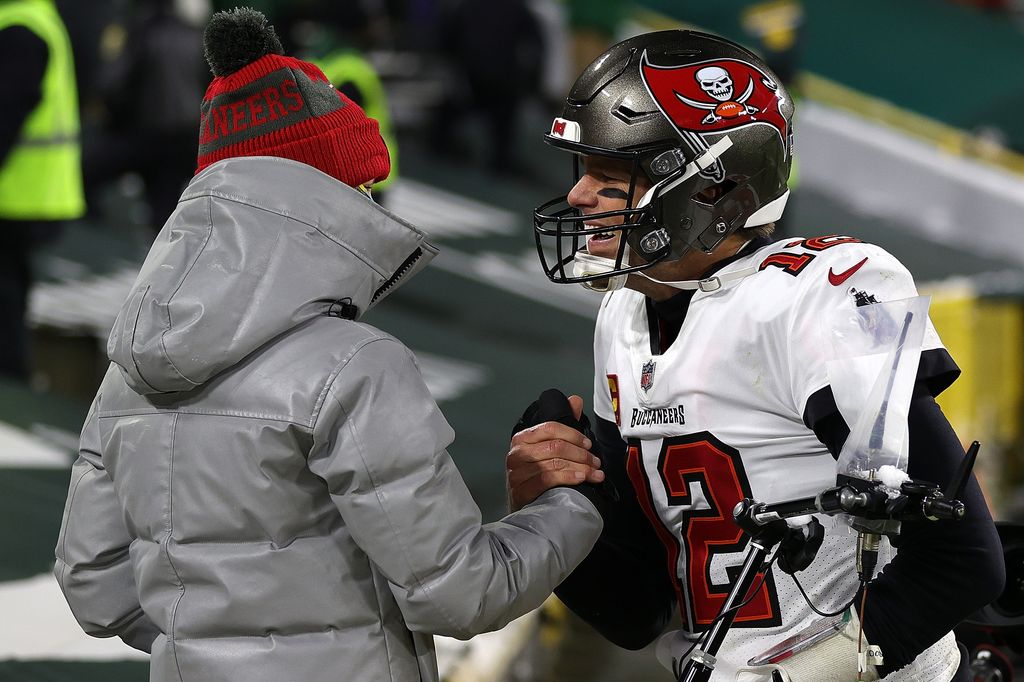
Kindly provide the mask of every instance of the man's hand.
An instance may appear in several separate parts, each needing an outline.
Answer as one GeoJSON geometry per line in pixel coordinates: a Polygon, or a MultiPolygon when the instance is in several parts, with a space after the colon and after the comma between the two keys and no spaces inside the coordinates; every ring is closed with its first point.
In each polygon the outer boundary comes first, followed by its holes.
{"type": "MultiPolygon", "coordinates": [[[[584,399],[577,395],[569,396],[565,414],[560,414],[555,397],[545,392],[539,401],[530,406],[517,428],[524,427],[513,435],[506,459],[506,481],[511,511],[516,511],[531,502],[548,489],[559,486],[573,486],[586,482],[597,484],[604,480],[604,474],[600,469],[600,459],[589,452],[593,444],[578,427],[567,425],[570,407],[574,423],[581,424],[584,399]],[[546,419],[535,425],[524,424],[524,420],[546,419]],[[556,409],[550,408],[555,403],[556,409]]],[[[564,402],[565,396],[553,390],[564,402]]]]}

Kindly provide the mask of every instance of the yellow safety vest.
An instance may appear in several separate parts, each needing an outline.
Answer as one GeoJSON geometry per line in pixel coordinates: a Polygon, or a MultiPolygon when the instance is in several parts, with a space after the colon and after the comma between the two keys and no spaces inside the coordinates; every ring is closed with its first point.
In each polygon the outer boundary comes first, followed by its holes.
{"type": "Polygon", "coordinates": [[[363,95],[364,101],[360,104],[367,116],[378,121],[381,135],[389,151],[391,164],[391,170],[389,176],[385,181],[374,184],[374,190],[385,190],[398,175],[398,147],[392,131],[385,92],[380,79],[374,68],[367,60],[355,53],[348,51],[338,52],[315,61],[334,86],[351,81],[363,95]]]}
{"type": "Polygon", "coordinates": [[[81,167],[80,129],[77,90],[70,41],[52,0],[0,0],[0,30],[14,26],[25,26],[46,42],[48,50],[48,60],[42,84],[42,99],[25,120],[18,140],[0,167],[0,219],[29,220],[56,220],[78,218],[85,212],[81,167]]]}

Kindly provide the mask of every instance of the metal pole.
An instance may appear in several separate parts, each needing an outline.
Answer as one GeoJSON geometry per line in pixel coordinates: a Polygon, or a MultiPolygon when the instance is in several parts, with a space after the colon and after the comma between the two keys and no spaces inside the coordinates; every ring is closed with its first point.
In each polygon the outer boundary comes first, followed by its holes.
{"type": "Polygon", "coordinates": [[[762,566],[768,550],[756,541],[752,541],[740,573],[720,612],[727,614],[716,621],[705,635],[706,646],[695,650],[683,671],[680,682],[708,682],[714,669],[717,654],[739,609],[730,610],[744,600],[757,575],[758,571],[762,566]]]}

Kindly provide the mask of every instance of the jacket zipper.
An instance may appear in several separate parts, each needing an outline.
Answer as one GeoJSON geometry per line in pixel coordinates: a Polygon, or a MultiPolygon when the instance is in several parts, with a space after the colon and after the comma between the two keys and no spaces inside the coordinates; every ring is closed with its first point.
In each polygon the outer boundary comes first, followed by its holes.
{"type": "Polygon", "coordinates": [[[423,249],[418,247],[405,259],[392,276],[379,287],[374,293],[371,299],[371,304],[373,303],[395,285],[404,276],[419,259],[423,254],[423,249]]]}

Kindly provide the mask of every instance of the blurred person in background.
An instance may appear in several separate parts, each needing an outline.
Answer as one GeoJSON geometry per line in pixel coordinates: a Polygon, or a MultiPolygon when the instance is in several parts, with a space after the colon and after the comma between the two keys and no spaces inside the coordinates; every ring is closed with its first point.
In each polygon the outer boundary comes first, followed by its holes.
{"type": "Polygon", "coordinates": [[[628,6],[618,0],[568,0],[566,4],[568,11],[568,21],[572,42],[572,53],[571,57],[574,74],[578,74],[597,57],[616,41],[619,29],[627,14],[628,6]]]}
{"type": "MultiPolygon", "coordinates": [[[[205,32],[206,53],[215,77],[203,98],[197,173],[150,251],[108,339],[109,367],[84,425],[56,550],[55,576],[79,624],[94,637],[117,637],[151,655],[151,680],[438,680],[432,633],[464,638],[499,627],[539,605],[588,552],[601,530],[601,516],[584,494],[564,486],[497,522],[482,526],[480,512],[447,451],[455,435],[432,398],[411,352],[395,338],[356,320],[420,271],[436,253],[425,234],[373,202],[369,187],[389,173],[388,153],[375,122],[332,86],[316,65],[287,56],[264,16],[247,8],[215,14],[205,32]]],[[[580,434],[564,448],[585,457],[588,443],[580,434]]],[[[600,481],[596,467],[584,476],[600,481]]],[[[561,483],[577,482],[574,470],[561,483]]]]}
{"type": "Polygon", "coordinates": [[[141,0],[133,5],[131,16],[119,33],[123,37],[110,48],[96,75],[96,91],[104,113],[100,128],[88,135],[83,151],[83,168],[90,205],[97,206],[96,195],[115,180],[128,173],[137,173],[143,182],[145,203],[149,213],[148,223],[156,232],[173,210],[182,190],[192,176],[198,139],[195,124],[195,102],[201,98],[208,72],[202,58],[202,31],[180,14],[174,0],[141,0]]]}
{"type": "MultiPolygon", "coordinates": [[[[546,275],[557,283],[578,283],[605,294],[595,330],[594,449],[615,492],[604,490],[604,532],[588,558],[555,590],[560,599],[609,640],[628,649],[642,648],[660,637],[657,657],[677,677],[724,602],[749,540],[728,515],[745,498],[776,502],[815,495],[836,484],[836,461],[851,431],[837,405],[826,369],[829,343],[821,324],[830,312],[917,296],[912,276],[892,255],[850,236],[774,239],[771,230],[786,206],[792,150],[792,103],[784,87],[763,61],[741,46],[716,36],[682,30],[649,33],[618,43],[592,63],[577,80],[545,141],[576,156],[577,180],[567,195],[548,202],[534,213],[539,248],[552,238],[563,240],[555,264],[538,248],[546,275]],[[677,606],[684,628],[661,636],[677,606]]],[[[878,574],[867,568],[863,587],[855,569],[856,536],[829,521],[820,550],[800,575],[810,597],[802,597],[785,562],[756,583],[718,654],[713,680],[848,682],[881,678],[930,682],[971,679],[951,629],[1000,594],[1005,576],[999,539],[978,482],[972,477],[964,495],[967,516],[958,522],[904,521],[893,548],[882,547],[878,574]],[[775,665],[753,666],[747,662],[816,622],[816,610],[847,613],[840,633],[775,665]],[[858,653],[879,645],[885,661],[858,674],[858,653]],[[866,593],[866,610],[855,604],[866,593]]],[[[928,321],[908,418],[910,477],[949,485],[964,455],[959,439],[933,399],[961,373],[928,321]]],[[[544,488],[542,475],[553,468],[585,470],[585,465],[551,453],[553,444],[587,430],[578,398],[571,412],[531,405],[518,427],[546,428],[551,440],[538,439],[529,428],[514,435],[506,462],[511,509],[517,509],[544,488]]]]}
{"type": "Polygon", "coordinates": [[[308,28],[303,52],[313,55],[310,60],[322,70],[335,88],[362,108],[367,116],[377,121],[381,135],[388,149],[391,162],[391,171],[387,179],[373,185],[374,200],[387,207],[387,189],[393,185],[399,174],[398,146],[392,125],[387,94],[377,69],[367,56],[369,49],[385,40],[390,31],[384,28],[386,22],[379,16],[365,11],[352,13],[334,3],[315,3],[304,14],[308,28]]]}
{"type": "Polygon", "coordinates": [[[21,380],[28,379],[30,368],[30,347],[25,319],[32,276],[32,251],[56,237],[63,221],[80,217],[85,211],[80,163],[79,116],[73,57],[68,35],[52,0],[0,0],[0,62],[5,68],[3,105],[0,109],[0,231],[5,245],[0,250],[0,376],[21,380]]]}
{"type": "Polygon", "coordinates": [[[96,77],[102,62],[101,56],[105,32],[111,25],[118,25],[118,18],[127,11],[124,2],[113,0],[102,0],[86,3],[76,0],[56,0],[55,4],[67,30],[75,59],[76,80],[78,87],[80,112],[82,121],[83,139],[89,135],[90,121],[92,116],[91,109],[96,93],[96,77]]]}
{"type": "Polygon", "coordinates": [[[392,128],[386,92],[379,76],[374,66],[366,57],[356,50],[345,47],[340,47],[313,61],[321,68],[334,87],[365,110],[367,116],[378,121],[382,138],[387,146],[391,160],[391,172],[386,179],[374,185],[373,189],[375,201],[387,207],[387,189],[393,185],[398,176],[398,144],[392,128]]]}
{"type": "Polygon", "coordinates": [[[486,150],[483,162],[486,168],[497,173],[515,173],[521,170],[523,161],[518,154],[517,128],[524,102],[538,93],[545,48],[541,26],[525,0],[459,0],[442,17],[440,45],[456,76],[452,89],[435,112],[430,141],[432,151],[448,158],[468,158],[472,148],[465,134],[467,126],[476,121],[483,123],[486,150]]]}

